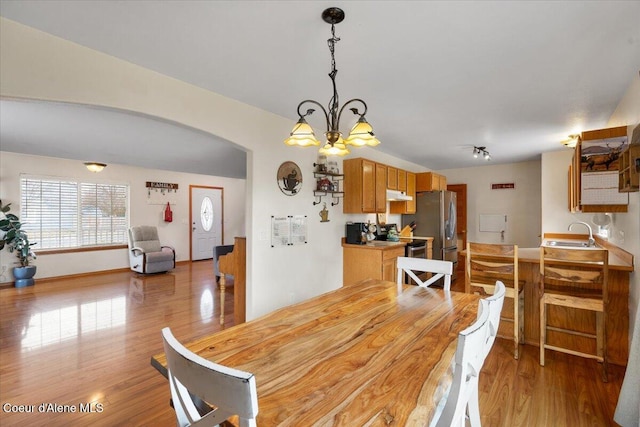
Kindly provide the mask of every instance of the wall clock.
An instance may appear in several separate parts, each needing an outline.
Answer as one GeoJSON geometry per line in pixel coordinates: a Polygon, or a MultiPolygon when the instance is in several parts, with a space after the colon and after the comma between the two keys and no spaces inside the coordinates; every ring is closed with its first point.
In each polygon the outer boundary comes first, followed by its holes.
{"type": "Polygon", "coordinates": [[[291,196],[295,195],[300,191],[302,184],[302,174],[300,169],[297,164],[291,161],[286,161],[280,165],[277,175],[277,182],[280,189],[285,195],[291,196]]]}

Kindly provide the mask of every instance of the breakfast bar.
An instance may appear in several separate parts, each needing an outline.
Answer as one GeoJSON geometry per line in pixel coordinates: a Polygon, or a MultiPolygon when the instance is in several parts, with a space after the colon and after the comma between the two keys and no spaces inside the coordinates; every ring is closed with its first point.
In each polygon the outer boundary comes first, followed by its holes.
{"type": "MultiPolygon", "coordinates": [[[[607,356],[609,362],[617,365],[626,366],[629,354],[629,276],[633,269],[633,255],[602,239],[596,237],[597,244],[609,250],[609,271],[608,282],[609,300],[606,315],[607,356]]],[[[518,248],[519,262],[519,279],[524,288],[524,342],[539,347],[540,331],[539,299],[540,263],[540,247],[535,248],[518,248]]],[[[552,305],[548,310],[548,324],[552,327],[565,328],[569,326],[586,334],[595,333],[595,316],[590,312],[552,305]]],[[[563,333],[559,331],[551,331],[546,338],[552,343],[557,342],[583,352],[595,352],[595,344],[593,340],[583,336],[563,333]]],[[[564,234],[546,233],[544,239],[585,240],[587,236],[564,234]]],[[[500,322],[500,336],[510,336],[510,323],[500,322]]],[[[511,300],[505,300],[504,314],[512,313],[511,300]]],[[[463,266],[465,254],[464,250],[461,254],[463,266]]]]}

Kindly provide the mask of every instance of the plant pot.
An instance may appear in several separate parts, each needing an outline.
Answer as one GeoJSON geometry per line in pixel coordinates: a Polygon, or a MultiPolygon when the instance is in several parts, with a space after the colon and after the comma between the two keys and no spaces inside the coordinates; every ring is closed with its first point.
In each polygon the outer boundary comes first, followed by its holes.
{"type": "Polygon", "coordinates": [[[24,267],[14,267],[13,273],[15,280],[14,287],[19,288],[34,285],[35,281],[34,281],[33,277],[36,273],[36,266],[28,266],[24,267]]]}

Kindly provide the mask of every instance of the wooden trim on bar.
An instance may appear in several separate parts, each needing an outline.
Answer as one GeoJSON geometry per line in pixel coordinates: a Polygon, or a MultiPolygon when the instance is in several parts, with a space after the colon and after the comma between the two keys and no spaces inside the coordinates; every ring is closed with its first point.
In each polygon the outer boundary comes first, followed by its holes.
{"type": "Polygon", "coordinates": [[[582,234],[562,233],[544,233],[543,238],[544,239],[560,239],[581,240],[588,240],[588,234],[582,234]]]}
{"type": "MultiPolygon", "coordinates": [[[[597,235],[593,235],[597,244],[608,250],[622,261],[631,265],[632,267],[634,264],[634,255],[597,235]]],[[[589,239],[587,234],[552,233],[544,233],[543,239],[562,239],[585,240],[589,239]]]]}
{"type": "Polygon", "coordinates": [[[599,236],[595,236],[596,242],[604,248],[605,248],[621,260],[626,263],[630,264],[633,269],[634,263],[634,255],[606,240],[605,240],[599,236]]]}

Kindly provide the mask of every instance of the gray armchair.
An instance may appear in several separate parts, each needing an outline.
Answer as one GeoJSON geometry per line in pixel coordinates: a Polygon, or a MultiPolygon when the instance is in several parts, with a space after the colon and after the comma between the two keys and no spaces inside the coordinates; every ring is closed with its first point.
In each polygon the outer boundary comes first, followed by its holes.
{"type": "Polygon", "coordinates": [[[128,235],[129,257],[131,269],[139,273],[152,273],[167,272],[175,267],[175,252],[173,248],[168,246],[161,246],[156,227],[152,226],[136,226],[129,229],[128,235]]]}

